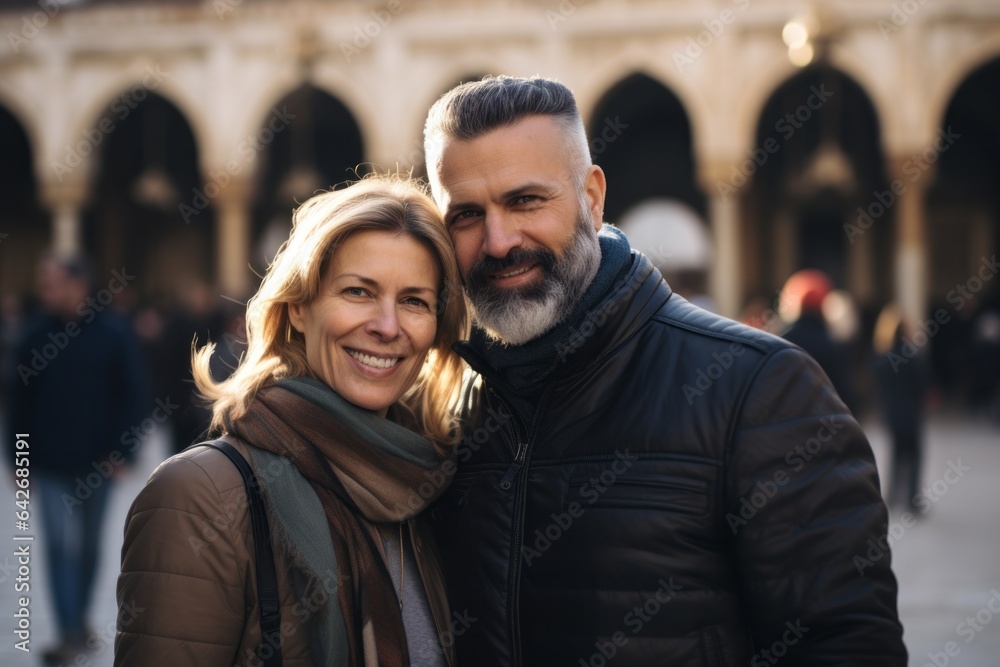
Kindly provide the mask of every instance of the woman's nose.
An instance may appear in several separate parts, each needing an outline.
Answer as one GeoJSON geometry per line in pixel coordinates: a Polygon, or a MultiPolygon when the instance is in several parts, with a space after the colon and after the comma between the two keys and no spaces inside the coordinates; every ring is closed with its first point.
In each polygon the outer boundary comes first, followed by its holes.
{"type": "Polygon", "coordinates": [[[382,340],[393,340],[399,333],[399,322],[395,303],[388,302],[385,300],[379,300],[375,302],[372,316],[367,323],[365,328],[366,332],[379,336],[382,340]]]}

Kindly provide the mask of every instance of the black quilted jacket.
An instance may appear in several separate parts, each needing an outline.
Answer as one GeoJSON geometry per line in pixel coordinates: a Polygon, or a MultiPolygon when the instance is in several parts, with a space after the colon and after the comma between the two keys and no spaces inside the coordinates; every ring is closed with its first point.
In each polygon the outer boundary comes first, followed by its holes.
{"type": "Polygon", "coordinates": [[[459,348],[477,373],[466,386],[466,435],[458,450],[459,467],[452,486],[429,513],[442,555],[452,609],[467,620],[453,636],[462,665],[713,667],[737,665],[869,665],[883,667],[907,664],[886,535],[887,516],[869,443],[815,362],[789,343],[699,309],[674,294],[647,259],[636,252],[624,278],[573,332],[539,400],[526,405],[516,388],[505,386],[468,344],[459,348]]]}

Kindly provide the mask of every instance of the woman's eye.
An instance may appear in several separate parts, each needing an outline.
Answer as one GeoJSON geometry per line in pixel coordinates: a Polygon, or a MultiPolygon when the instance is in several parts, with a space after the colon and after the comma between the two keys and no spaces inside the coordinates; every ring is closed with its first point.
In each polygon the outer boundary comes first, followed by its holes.
{"type": "Polygon", "coordinates": [[[404,304],[424,309],[430,309],[428,302],[424,300],[417,297],[408,297],[404,300],[404,304]]]}
{"type": "Polygon", "coordinates": [[[347,287],[343,293],[347,295],[352,296],[362,297],[366,295],[366,289],[359,287],[347,287]]]}

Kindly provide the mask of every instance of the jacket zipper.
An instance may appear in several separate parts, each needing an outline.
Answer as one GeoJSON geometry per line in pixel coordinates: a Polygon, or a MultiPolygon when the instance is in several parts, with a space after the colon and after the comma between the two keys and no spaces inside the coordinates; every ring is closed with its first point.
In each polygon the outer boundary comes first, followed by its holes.
{"type": "MultiPolygon", "coordinates": [[[[525,439],[521,440],[515,416],[512,421],[518,445],[514,460],[501,480],[500,485],[503,490],[509,490],[515,481],[518,481],[512,529],[512,555],[510,561],[508,598],[509,601],[511,642],[514,666],[522,665],[519,626],[519,583],[521,571],[521,558],[520,554],[523,541],[523,518],[526,501],[526,485],[518,479],[518,474],[527,465],[530,446],[538,420],[550,392],[551,386],[546,388],[537,406],[528,429],[525,439]]],[[[502,403],[513,417],[514,413],[500,395],[491,386],[490,390],[496,399],[502,403]]]]}
{"type": "Polygon", "coordinates": [[[504,490],[509,490],[512,485],[512,481],[522,467],[527,451],[527,441],[521,438],[518,426],[518,420],[515,414],[506,401],[490,386],[489,391],[511,416],[511,423],[514,430],[517,447],[513,461],[505,473],[500,483],[500,487],[504,490]]]}

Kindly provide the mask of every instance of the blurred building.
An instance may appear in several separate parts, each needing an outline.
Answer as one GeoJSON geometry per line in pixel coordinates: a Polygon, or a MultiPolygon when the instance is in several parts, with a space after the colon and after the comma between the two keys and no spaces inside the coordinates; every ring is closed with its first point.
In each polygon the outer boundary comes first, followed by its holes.
{"type": "Polygon", "coordinates": [[[173,292],[208,282],[234,298],[247,294],[288,229],[293,203],[375,166],[423,169],[422,124],[429,105],[453,84],[489,73],[556,77],[574,89],[587,122],[595,161],[608,173],[607,220],[615,223],[652,210],[679,211],[696,249],[681,253],[668,235],[647,251],[669,265],[671,255],[705,257],[704,288],[719,311],[734,317],[752,296],[772,300],[783,281],[799,267],[821,267],[869,313],[895,299],[914,320],[926,320],[938,303],[967,317],[993,286],[988,267],[1000,235],[1000,3],[996,0],[845,0],[835,3],[771,0],[387,0],[103,2],[95,0],[7,0],[0,11],[0,183],[0,294],[28,289],[36,256],[46,247],[86,249],[106,271],[126,266],[144,293],[173,292]]]}

